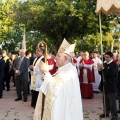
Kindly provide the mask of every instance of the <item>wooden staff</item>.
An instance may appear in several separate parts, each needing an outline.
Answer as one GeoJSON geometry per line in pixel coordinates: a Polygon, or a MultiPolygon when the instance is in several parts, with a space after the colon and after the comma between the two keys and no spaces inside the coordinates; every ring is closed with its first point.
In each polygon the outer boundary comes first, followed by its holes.
{"type": "MultiPolygon", "coordinates": [[[[47,63],[47,53],[48,55],[47,48],[47,44],[43,41],[42,41],[38,43],[37,48],[40,52],[40,45],[43,44],[45,48],[45,56],[44,54],[45,60],[46,65],[47,63]]],[[[43,116],[44,108],[45,99],[45,95],[43,93],[42,95],[42,102],[41,115],[41,120],[42,120],[43,116]]],[[[43,72],[43,74],[44,74],[44,73],[43,72]]]]}
{"type": "Polygon", "coordinates": [[[42,41],[38,43],[37,48],[37,49],[41,51],[40,46],[41,44],[44,45],[45,49],[45,63],[47,63],[47,55],[48,53],[47,48],[47,44],[43,41],[42,41]]]}

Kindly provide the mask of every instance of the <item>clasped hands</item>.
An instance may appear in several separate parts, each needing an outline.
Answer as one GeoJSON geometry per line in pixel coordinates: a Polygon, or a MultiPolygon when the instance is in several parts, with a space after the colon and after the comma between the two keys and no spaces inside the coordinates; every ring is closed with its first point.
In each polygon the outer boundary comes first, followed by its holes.
{"type": "Polygon", "coordinates": [[[98,70],[102,70],[103,68],[103,64],[98,63],[97,66],[98,70]]]}
{"type": "Polygon", "coordinates": [[[15,73],[16,76],[19,76],[20,75],[20,71],[18,70],[16,70],[15,73]]]}

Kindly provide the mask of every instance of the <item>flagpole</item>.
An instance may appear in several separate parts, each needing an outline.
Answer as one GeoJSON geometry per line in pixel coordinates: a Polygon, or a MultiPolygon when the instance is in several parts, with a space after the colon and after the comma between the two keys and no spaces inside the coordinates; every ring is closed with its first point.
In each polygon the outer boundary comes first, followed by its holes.
{"type": "MultiPolygon", "coordinates": [[[[101,22],[101,11],[99,14],[99,20],[100,32],[100,38],[101,50],[101,55],[103,55],[103,51],[102,38],[102,29],[101,25],[102,27],[101,22]]],[[[102,60],[103,62],[103,58],[102,56],[102,60]]]]}
{"type": "MultiPolygon", "coordinates": [[[[100,33],[100,40],[101,48],[101,52],[102,64],[104,62],[103,59],[103,50],[102,37],[102,31],[101,18],[101,11],[99,14],[99,19],[100,33]]],[[[102,77],[101,75],[103,82],[103,104],[105,116],[106,119],[106,105],[105,96],[104,83],[104,77],[102,72],[102,77]]]]}

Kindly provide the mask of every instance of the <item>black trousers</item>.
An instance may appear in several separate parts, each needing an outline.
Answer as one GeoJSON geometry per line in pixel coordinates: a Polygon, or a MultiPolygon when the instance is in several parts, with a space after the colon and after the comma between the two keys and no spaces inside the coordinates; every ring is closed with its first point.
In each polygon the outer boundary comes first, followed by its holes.
{"type": "Polygon", "coordinates": [[[31,79],[31,75],[29,71],[28,76],[28,94],[30,94],[30,87],[31,79]]]}
{"type": "Polygon", "coordinates": [[[36,106],[36,104],[39,93],[38,91],[31,90],[32,97],[31,100],[31,106],[34,107],[36,106]]]}
{"type": "Polygon", "coordinates": [[[10,83],[11,81],[11,76],[13,81],[12,81],[14,84],[14,88],[16,84],[14,83],[16,82],[15,79],[15,75],[10,75],[10,83]]]}
{"type": "Polygon", "coordinates": [[[2,97],[3,89],[3,79],[0,79],[0,97],[2,97]]]}
{"type": "Polygon", "coordinates": [[[22,90],[23,88],[23,99],[27,99],[28,93],[28,80],[21,80],[20,77],[17,77],[16,80],[16,86],[17,96],[18,98],[22,98],[22,96],[21,92],[22,90]],[[21,86],[22,88],[22,89],[21,89],[21,86]]]}
{"type": "Polygon", "coordinates": [[[6,82],[6,85],[7,89],[10,89],[10,76],[11,75],[7,74],[3,77],[3,89],[5,89],[5,86],[4,82],[6,82]]]}
{"type": "Polygon", "coordinates": [[[117,120],[118,116],[117,111],[116,96],[116,93],[105,93],[105,103],[104,104],[106,109],[104,109],[104,113],[106,110],[106,114],[109,114],[111,112],[112,119],[113,118],[116,120],[117,120]]]}

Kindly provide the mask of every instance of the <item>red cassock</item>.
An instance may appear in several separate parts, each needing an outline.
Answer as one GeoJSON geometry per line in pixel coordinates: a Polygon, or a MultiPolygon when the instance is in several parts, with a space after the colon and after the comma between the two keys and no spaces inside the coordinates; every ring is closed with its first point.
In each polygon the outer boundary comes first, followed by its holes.
{"type": "Polygon", "coordinates": [[[51,58],[46,61],[48,61],[48,65],[53,65],[53,68],[50,70],[49,71],[52,76],[55,72],[56,74],[56,63],[54,59],[52,58],[51,58]]]}
{"type": "Polygon", "coordinates": [[[77,60],[73,57],[72,56],[73,63],[76,64],[77,62],[77,60]]]}
{"type": "Polygon", "coordinates": [[[83,60],[85,65],[83,66],[81,66],[79,79],[80,79],[81,94],[82,97],[85,98],[93,98],[94,97],[93,90],[92,82],[95,82],[94,73],[94,69],[93,71],[92,64],[95,62],[91,59],[86,59],[88,60],[82,59],[80,62],[81,65],[83,60]],[[87,74],[84,74],[85,73],[87,74]]]}
{"type": "Polygon", "coordinates": [[[115,63],[119,62],[118,61],[118,59],[114,60],[115,63]]]}
{"type": "MultiPolygon", "coordinates": [[[[72,57],[72,61],[75,66],[76,66],[77,71],[78,73],[77,62],[76,58],[72,57]]],[[[79,75],[78,76],[79,78],[79,75]]]]}

